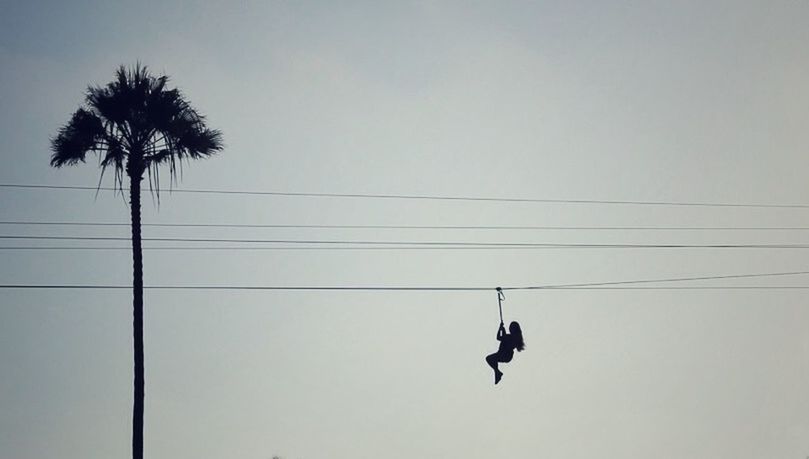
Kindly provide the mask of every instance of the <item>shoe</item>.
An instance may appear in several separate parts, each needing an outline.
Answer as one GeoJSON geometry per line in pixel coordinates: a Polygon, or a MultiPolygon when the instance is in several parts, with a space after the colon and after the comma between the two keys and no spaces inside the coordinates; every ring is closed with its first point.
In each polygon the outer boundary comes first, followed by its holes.
{"type": "Polygon", "coordinates": [[[495,384],[498,384],[500,381],[502,377],[503,373],[498,371],[498,372],[495,373],[495,384]]]}

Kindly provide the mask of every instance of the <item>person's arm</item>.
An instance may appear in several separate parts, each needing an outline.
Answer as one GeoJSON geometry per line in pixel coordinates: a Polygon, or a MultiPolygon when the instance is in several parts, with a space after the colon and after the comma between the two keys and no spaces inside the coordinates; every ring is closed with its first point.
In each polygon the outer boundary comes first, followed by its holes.
{"type": "Polygon", "coordinates": [[[505,323],[501,322],[497,333],[497,340],[500,342],[505,334],[505,329],[504,324],[505,323]]]}

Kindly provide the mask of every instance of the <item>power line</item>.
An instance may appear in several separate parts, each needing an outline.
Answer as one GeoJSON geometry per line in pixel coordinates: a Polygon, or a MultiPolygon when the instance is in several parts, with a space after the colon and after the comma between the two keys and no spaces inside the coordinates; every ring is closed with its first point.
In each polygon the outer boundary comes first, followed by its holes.
{"type": "MultiPolygon", "coordinates": [[[[214,190],[208,189],[169,189],[169,193],[200,194],[240,195],[294,197],[388,199],[454,201],[483,202],[537,203],[556,204],[590,204],[623,205],[666,206],[695,207],[759,208],[808,209],[809,205],[801,204],[768,204],[666,201],[616,200],[520,198],[429,195],[391,194],[335,193],[292,192],[272,191],[214,190]]],[[[122,191],[112,187],[69,186],[17,184],[0,184],[0,188],[35,189],[63,190],[122,191]]]]}
{"type": "MultiPolygon", "coordinates": [[[[161,247],[143,247],[143,251],[270,251],[454,251],[523,250],[554,249],[555,247],[493,246],[470,246],[364,246],[344,247],[330,246],[316,247],[294,246],[276,246],[268,247],[264,246],[234,247],[204,246],[200,247],[190,246],[165,246],[161,247]]],[[[67,250],[106,251],[112,250],[125,251],[132,251],[131,247],[72,246],[0,246],[0,250],[23,251],[67,250]]]]}
{"type": "MultiPolygon", "coordinates": [[[[227,224],[205,223],[141,223],[142,227],[220,228],[243,228],[260,229],[264,228],[297,229],[365,229],[436,230],[560,230],[625,231],[629,230],[638,231],[802,231],[809,230],[809,226],[772,227],[768,226],[747,226],[743,227],[725,226],[719,227],[713,226],[523,226],[501,225],[482,226],[470,225],[376,225],[322,224],[227,224]]],[[[132,223],[98,222],[65,222],[43,221],[0,221],[0,225],[39,226],[68,226],[91,227],[130,227],[132,223]]]]}
{"type": "MultiPolygon", "coordinates": [[[[170,246],[161,246],[143,247],[143,251],[310,251],[445,251],[536,250],[577,249],[720,249],[809,249],[809,246],[709,246],[703,245],[681,246],[664,246],[642,245],[627,246],[611,245],[592,246],[578,245],[534,246],[385,246],[378,246],[274,246],[170,246]]],[[[114,247],[90,246],[0,246],[0,251],[44,251],[49,250],[64,251],[131,251],[131,247],[118,246],[114,247]]]]}
{"type": "MultiPolygon", "coordinates": [[[[357,240],[332,240],[258,239],[191,238],[190,238],[142,238],[148,242],[230,243],[265,244],[345,245],[396,246],[416,246],[425,247],[429,246],[446,247],[505,247],[528,248],[561,249],[715,249],[808,249],[809,245],[805,244],[602,244],[568,243],[501,242],[415,241],[379,241],[357,240]]],[[[129,237],[64,236],[54,236],[0,235],[0,239],[13,240],[60,240],[83,241],[132,241],[129,237]]]]}
{"type": "MultiPolygon", "coordinates": [[[[191,246],[165,246],[161,247],[143,247],[143,251],[426,251],[465,250],[507,250],[540,249],[547,247],[525,247],[515,246],[489,247],[429,246],[425,247],[415,246],[380,246],[338,247],[334,246],[316,247],[288,246],[275,246],[269,247],[261,246],[244,247],[246,246],[230,247],[208,246],[199,247],[191,246]]],[[[130,251],[131,247],[72,246],[0,246],[0,250],[23,251],[31,250],[35,251],[46,250],[68,250],[107,251],[111,250],[130,251]]]]}
{"type": "MultiPolygon", "coordinates": [[[[142,249],[148,251],[158,250],[163,251],[376,251],[393,250],[397,251],[404,250],[492,250],[521,249],[525,247],[440,247],[436,246],[428,247],[409,246],[377,247],[364,246],[360,247],[341,247],[329,246],[325,247],[275,246],[270,247],[260,246],[256,247],[234,246],[158,246],[151,247],[147,246],[142,249]]],[[[80,250],[97,251],[118,250],[129,251],[133,249],[129,246],[104,247],[100,246],[0,246],[0,250],[18,250],[22,251],[31,250],[80,250]]]]}
{"type": "MultiPolygon", "coordinates": [[[[650,286],[626,286],[630,284],[670,283],[711,280],[792,276],[809,274],[809,270],[796,272],[786,272],[690,277],[634,280],[587,283],[501,287],[505,291],[550,290],[574,290],[643,289],[648,290],[681,289],[701,290],[710,289],[809,289],[809,286],[650,286]]],[[[144,289],[157,290],[271,290],[302,291],[494,291],[496,287],[468,286],[452,287],[430,286],[267,286],[198,285],[194,286],[165,285],[161,286],[144,286],[144,289]]],[[[53,284],[0,284],[0,289],[132,289],[127,285],[109,285],[91,284],[87,285],[53,284]]]]}

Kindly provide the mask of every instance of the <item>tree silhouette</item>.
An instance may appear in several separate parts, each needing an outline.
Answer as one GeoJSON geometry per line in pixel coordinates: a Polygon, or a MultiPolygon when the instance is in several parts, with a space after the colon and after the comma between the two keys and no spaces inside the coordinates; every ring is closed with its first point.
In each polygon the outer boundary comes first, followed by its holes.
{"type": "Polygon", "coordinates": [[[114,80],[105,86],[91,86],[87,89],[84,107],[79,108],[51,141],[52,155],[50,165],[57,167],[84,162],[88,153],[94,153],[99,156],[102,178],[108,166],[114,170],[116,187],[123,193],[124,174],[129,178],[133,270],[134,393],[132,446],[134,459],[143,459],[144,379],[143,325],[143,272],[141,238],[141,183],[146,173],[159,198],[159,165],[168,166],[172,182],[175,178],[183,160],[206,158],[223,149],[221,131],[208,129],[203,116],[193,109],[179,90],[166,88],[168,76],[153,77],[145,66],[137,64],[132,68],[118,67],[114,80]]]}

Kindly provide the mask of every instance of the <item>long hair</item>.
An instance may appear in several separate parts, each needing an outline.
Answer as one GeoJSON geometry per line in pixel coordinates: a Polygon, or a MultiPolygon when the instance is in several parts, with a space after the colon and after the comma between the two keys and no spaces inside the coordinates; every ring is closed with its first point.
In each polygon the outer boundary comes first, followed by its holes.
{"type": "Polygon", "coordinates": [[[514,338],[516,342],[516,349],[521,352],[525,349],[525,345],[521,328],[518,322],[514,321],[509,324],[509,332],[514,338]]]}

